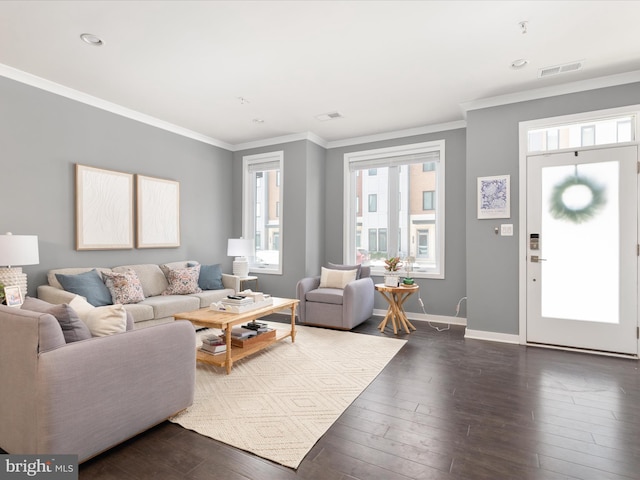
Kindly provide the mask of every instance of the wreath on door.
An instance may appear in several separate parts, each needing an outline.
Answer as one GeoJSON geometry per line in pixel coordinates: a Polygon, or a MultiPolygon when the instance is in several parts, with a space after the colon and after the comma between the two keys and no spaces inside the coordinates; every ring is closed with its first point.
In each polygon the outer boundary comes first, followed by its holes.
{"type": "Polygon", "coordinates": [[[594,181],[586,177],[578,175],[576,165],[576,171],[574,175],[568,177],[553,188],[550,203],[550,212],[553,217],[560,220],[567,220],[577,224],[582,223],[594,217],[602,208],[606,203],[605,188],[594,181]]]}

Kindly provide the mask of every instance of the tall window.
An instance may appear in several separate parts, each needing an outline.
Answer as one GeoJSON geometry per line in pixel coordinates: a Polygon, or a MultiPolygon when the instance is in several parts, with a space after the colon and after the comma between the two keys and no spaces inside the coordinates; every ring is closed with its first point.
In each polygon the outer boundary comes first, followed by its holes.
{"type": "Polygon", "coordinates": [[[413,262],[413,277],[444,278],[444,161],[445,141],[440,141],[415,144],[345,154],[345,217],[344,262],[348,263],[361,260],[370,264],[374,275],[384,273],[384,259],[396,255],[413,262]],[[357,210],[357,205],[362,204],[362,198],[367,199],[371,208],[371,198],[376,198],[376,207],[365,212],[357,210]],[[376,176],[361,175],[362,170],[367,172],[376,169],[376,176]],[[358,228],[368,232],[367,236],[358,237],[358,228]]]}
{"type": "Polygon", "coordinates": [[[377,211],[377,194],[369,194],[368,199],[368,211],[372,213],[377,211]]]}
{"type": "Polygon", "coordinates": [[[243,157],[243,238],[253,238],[255,243],[255,255],[249,259],[251,271],[265,273],[282,273],[282,240],[283,217],[280,207],[282,203],[283,191],[281,180],[283,168],[283,151],[273,152],[243,157]]]}

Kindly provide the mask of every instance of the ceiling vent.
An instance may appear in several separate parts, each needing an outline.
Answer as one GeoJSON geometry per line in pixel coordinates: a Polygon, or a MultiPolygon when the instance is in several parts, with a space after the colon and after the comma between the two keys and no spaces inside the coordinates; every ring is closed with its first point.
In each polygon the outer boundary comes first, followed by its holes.
{"type": "Polygon", "coordinates": [[[585,60],[577,61],[565,64],[543,68],[539,70],[538,74],[538,78],[543,78],[560,74],[568,73],[577,71],[582,69],[585,60]]]}
{"type": "Polygon", "coordinates": [[[327,121],[341,118],[345,118],[344,117],[341,113],[337,112],[333,112],[329,113],[322,114],[315,116],[315,118],[320,121],[327,121]]]}

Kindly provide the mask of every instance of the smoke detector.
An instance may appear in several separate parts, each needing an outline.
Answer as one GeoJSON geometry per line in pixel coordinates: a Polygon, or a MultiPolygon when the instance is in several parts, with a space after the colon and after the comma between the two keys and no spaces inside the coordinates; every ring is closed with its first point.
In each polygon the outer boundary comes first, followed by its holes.
{"type": "Polygon", "coordinates": [[[316,115],[315,118],[320,121],[327,121],[341,118],[345,118],[344,117],[341,113],[337,112],[329,112],[331,113],[319,114],[321,115],[316,115]]]}
{"type": "Polygon", "coordinates": [[[568,73],[577,71],[583,69],[584,60],[580,60],[574,62],[548,67],[543,68],[538,70],[538,78],[543,78],[560,74],[568,73]]]}

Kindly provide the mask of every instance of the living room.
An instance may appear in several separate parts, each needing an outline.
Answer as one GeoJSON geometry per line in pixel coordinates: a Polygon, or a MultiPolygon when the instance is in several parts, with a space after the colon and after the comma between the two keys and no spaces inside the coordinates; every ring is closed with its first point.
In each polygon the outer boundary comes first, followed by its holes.
{"type": "MultiPolygon", "coordinates": [[[[204,264],[221,263],[225,272],[231,272],[233,259],[227,255],[227,239],[243,236],[243,157],[282,150],[284,158],[283,189],[282,274],[276,275],[257,274],[261,289],[273,295],[294,298],[297,280],[316,273],[327,263],[348,263],[343,241],[345,154],[401,145],[445,140],[446,146],[446,275],[440,279],[416,278],[422,292],[426,314],[415,297],[404,306],[412,318],[456,321],[456,306],[462,297],[468,299],[460,315],[465,320],[467,337],[517,344],[521,342],[520,258],[518,230],[523,219],[518,208],[520,122],[640,105],[640,67],[637,58],[619,60],[615,73],[581,72],[542,84],[530,79],[522,89],[494,94],[487,88],[485,97],[459,99],[463,103],[459,117],[432,124],[417,124],[375,133],[326,140],[311,131],[301,130],[265,136],[264,131],[252,130],[253,140],[220,140],[173,124],[47,78],[38,70],[20,69],[20,62],[9,62],[0,55],[0,136],[3,153],[0,162],[5,182],[0,194],[4,208],[0,223],[0,231],[39,236],[39,264],[24,267],[29,283],[29,294],[35,296],[37,286],[46,284],[49,269],[76,266],[104,266],[196,260],[204,264]],[[76,251],[75,168],[77,164],[177,181],[180,185],[180,247],[173,248],[76,251]],[[476,179],[493,175],[510,175],[512,192],[511,219],[483,220],[477,218],[476,179]],[[512,223],[516,234],[510,237],[494,234],[501,223],[512,223]]],[[[135,67],[108,77],[115,84],[139,83],[135,67]]],[[[379,312],[386,310],[383,298],[376,297],[375,309],[379,312]]],[[[514,40],[523,35],[515,25],[514,40]]],[[[534,23],[525,35],[535,35],[534,23]]],[[[598,40],[613,49],[604,36],[598,40]]],[[[170,76],[170,65],[161,74],[170,76]]],[[[83,32],[66,32],[76,37],[83,32]]]]}

